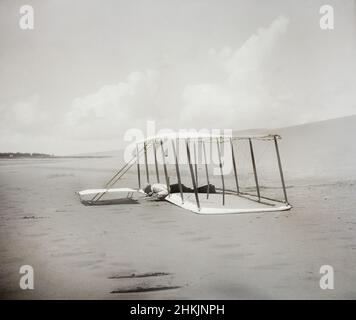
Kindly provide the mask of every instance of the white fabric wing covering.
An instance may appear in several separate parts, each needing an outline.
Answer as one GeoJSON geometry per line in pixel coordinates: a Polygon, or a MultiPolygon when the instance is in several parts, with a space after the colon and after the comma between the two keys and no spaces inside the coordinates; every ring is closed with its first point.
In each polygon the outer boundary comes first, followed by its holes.
{"type": "Polygon", "coordinates": [[[80,196],[87,195],[102,193],[110,193],[131,192],[138,192],[138,190],[137,189],[129,188],[113,188],[111,189],[91,189],[80,191],[78,193],[80,196]]]}

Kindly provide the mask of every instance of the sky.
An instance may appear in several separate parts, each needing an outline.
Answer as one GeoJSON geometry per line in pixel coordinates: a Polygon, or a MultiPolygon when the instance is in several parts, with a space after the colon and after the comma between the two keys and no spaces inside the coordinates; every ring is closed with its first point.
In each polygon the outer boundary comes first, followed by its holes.
{"type": "Polygon", "coordinates": [[[334,30],[321,30],[319,23],[321,16],[319,9],[326,1],[290,0],[253,1],[183,0],[134,0],[130,1],[110,0],[60,0],[36,1],[0,0],[0,152],[41,152],[63,155],[120,149],[128,143],[123,140],[128,130],[137,129],[146,132],[147,121],[154,121],[156,129],[226,129],[243,130],[251,128],[271,129],[356,114],[356,0],[327,1],[334,9],[334,30]],[[34,30],[22,30],[19,26],[20,8],[25,3],[34,8],[34,30]]]}

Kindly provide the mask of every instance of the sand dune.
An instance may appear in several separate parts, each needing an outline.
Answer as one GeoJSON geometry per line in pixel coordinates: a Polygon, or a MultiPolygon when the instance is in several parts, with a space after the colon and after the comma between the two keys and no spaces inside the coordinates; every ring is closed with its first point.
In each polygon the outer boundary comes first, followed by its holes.
{"type": "Polygon", "coordinates": [[[285,161],[288,165],[288,168],[293,174],[298,175],[302,174],[306,176],[335,178],[340,177],[345,178],[349,177],[355,178],[356,174],[355,166],[356,152],[356,145],[353,138],[356,137],[356,115],[347,117],[280,129],[275,130],[282,135],[281,147],[283,148],[283,154],[285,161]]]}

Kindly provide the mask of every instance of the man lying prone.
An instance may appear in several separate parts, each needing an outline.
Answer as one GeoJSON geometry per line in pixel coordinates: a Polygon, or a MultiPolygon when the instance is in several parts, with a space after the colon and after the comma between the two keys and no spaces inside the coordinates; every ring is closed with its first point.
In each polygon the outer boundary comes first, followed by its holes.
{"type": "MultiPolygon", "coordinates": [[[[172,193],[176,193],[180,192],[179,184],[174,184],[170,185],[170,189],[168,192],[167,187],[165,184],[156,183],[154,184],[148,184],[143,190],[146,194],[154,199],[159,200],[164,200],[166,196],[168,196],[169,192],[172,193]]],[[[215,186],[211,184],[207,185],[205,185],[197,188],[197,192],[200,193],[216,193],[215,186]]],[[[183,194],[184,193],[192,193],[195,191],[194,190],[182,184],[181,186],[183,194]]]]}

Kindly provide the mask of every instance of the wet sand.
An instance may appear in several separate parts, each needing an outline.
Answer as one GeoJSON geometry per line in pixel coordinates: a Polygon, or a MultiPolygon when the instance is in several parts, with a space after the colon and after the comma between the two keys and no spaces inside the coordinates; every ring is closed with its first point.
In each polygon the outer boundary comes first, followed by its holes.
{"type": "MultiPolygon", "coordinates": [[[[356,185],[355,170],[343,166],[346,170],[344,175],[325,167],[325,173],[298,170],[298,161],[286,174],[289,199],[293,206],[292,211],[258,214],[204,216],[191,213],[166,202],[159,203],[142,199],[136,204],[85,206],[78,201],[75,191],[101,186],[118,166],[118,158],[92,159],[4,160],[0,161],[0,298],[31,299],[190,299],[323,299],[356,299],[356,185]],[[321,290],[319,286],[319,268],[325,264],[334,266],[335,275],[335,290],[321,290]],[[25,264],[33,266],[35,290],[21,290],[19,286],[19,267],[25,264]]],[[[281,149],[286,168],[294,158],[289,146],[282,144],[281,149]]],[[[124,184],[136,181],[133,174],[126,177],[124,184]]]]}

